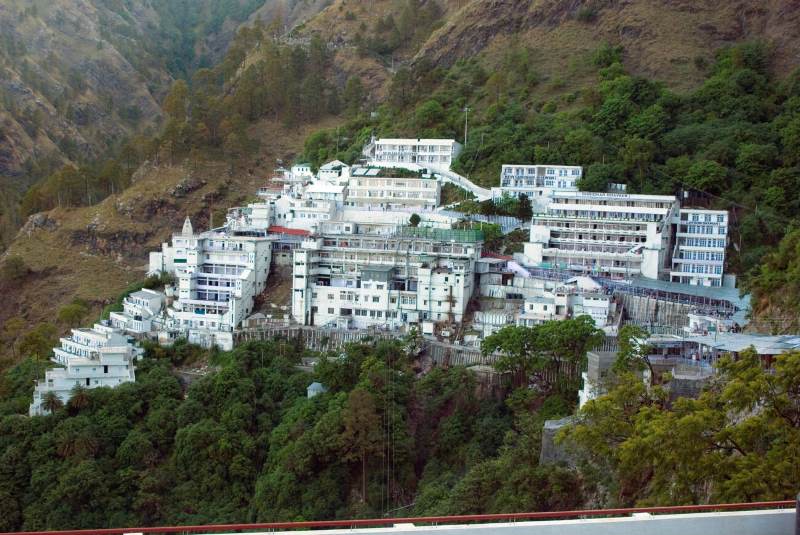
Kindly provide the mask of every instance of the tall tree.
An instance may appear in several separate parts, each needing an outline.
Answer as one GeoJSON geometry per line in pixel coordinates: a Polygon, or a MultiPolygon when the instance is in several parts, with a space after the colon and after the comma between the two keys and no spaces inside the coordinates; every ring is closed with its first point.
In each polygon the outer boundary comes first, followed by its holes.
{"type": "Polygon", "coordinates": [[[349,460],[361,460],[362,485],[361,500],[364,503],[367,499],[367,458],[372,455],[381,454],[383,450],[381,441],[382,437],[381,418],[377,411],[375,400],[372,394],[363,388],[357,388],[350,392],[343,415],[344,429],[341,436],[344,448],[344,459],[349,460]]]}
{"type": "Polygon", "coordinates": [[[185,81],[180,79],[174,82],[169,92],[165,98],[162,107],[165,113],[172,119],[179,122],[185,121],[187,117],[187,111],[189,95],[188,87],[185,81]]]}
{"type": "Polygon", "coordinates": [[[352,116],[356,115],[360,112],[365,96],[365,91],[360,78],[356,76],[352,76],[348,78],[345,87],[343,97],[347,113],[352,116]]]}

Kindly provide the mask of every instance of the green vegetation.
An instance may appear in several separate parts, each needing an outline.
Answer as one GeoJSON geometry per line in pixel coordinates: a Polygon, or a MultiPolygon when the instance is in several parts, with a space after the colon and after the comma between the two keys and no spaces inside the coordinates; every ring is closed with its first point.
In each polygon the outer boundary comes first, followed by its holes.
{"type": "MultiPolygon", "coordinates": [[[[407,51],[414,50],[429,37],[431,33],[441,24],[442,13],[441,8],[437,2],[426,2],[422,0],[404,0],[398,14],[397,18],[390,14],[378,19],[371,29],[362,24],[355,36],[354,43],[361,56],[372,55],[382,59],[386,59],[399,51],[407,51]]],[[[355,20],[355,15],[349,10],[344,17],[348,20],[355,20]]]]}
{"type": "Polygon", "coordinates": [[[587,485],[601,494],[603,503],[611,506],[746,502],[792,498],[796,492],[794,484],[799,478],[800,417],[797,392],[800,387],[800,353],[788,353],[777,357],[772,372],[765,369],[755,351],[747,351],[735,362],[725,359],[719,366],[720,375],[698,399],[679,399],[671,403],[664,389],[655,387],[648,391],[639,377],[627,372],[619,373],[613,380],[614,386],[608,395],[587,403],[578,416],[578,423],[563,434],[564,443],[575,446],[587,485]]]}
{"type": "Polygon", "coordinates": [[[562,399],[521,389],[505,399],[475,395],[478,385],[475,375],[465,368],[437,369],[417,378],[401,341],[349,346],[345,352],[323,356],[312,375],[295,368],[304,350],[291,340],[246,344],[229,353],[211,355],[183,342],[170,349],[151,347],[137,369],[137,382],[110,389],[81,390],[63,408],[53,401],[53,415],[29,418],[18,415],[30,400],[31,378],[42,372],[36,361],[27,359],[1,377],[0,388],[4,395],[0,425],[0,493],[4,496],[0,526],[5,530],[366,517],[376,517],[401,506],[410,514],[447,514],[577,507],[581,501],[577,475],[562,467],[538,466],[539,432],[544,418],[564,415],[570,408],[562,399]],[[185,394],[170,369],[173,364],[202,355],[220,365],[219,370],[193,382],[185,394]],[[324,383],[329,391],[308,400],[305,388],[313,379],[324,383]]]}
{"type": "Polygon", "coordinates": [[[7,257],[0,268],[0,280],[8,283],[17,282],[25,277],[29,274],[30,270],[23,258],[17,255],[7,257]]]}
{"type": "Polygon", "coordinates": [[[486,338],[481,347],[484,354],[500,353],[496,366],[498,371],[512,373],[516,385],[527,385],[531,378],[535,378],[535,383],[541,387],[558,393],[567,399],[578,390],[580,384],[578,371],[584,367],[584,360],[587,352],[603,341],[604,333],[595,327],[592,319],[588,316],[580,316],[574,319],[546,322],[532,328],[517,326],[507,326],[486,338]]]}
{"type": "Polygon", "coordinates": [[[663,385],[647,389],[624,357],[607,380],[609,394],[588,403],[558,441],[573,453],[578,465],[539,464],[542,424],[571,413],[580,363],[599,335],[584,317],[530,328],[510,327],[486,341],[484,351],[500,351],[497,370],[509,379],[500,391],[492,391],[465,367],[437,368],[417,376],[412,339],[350,345],[342,352],[321,355],[312,375],[296,367],[307,352],[294,339],[249,343],[226,353],[204,350],[180,340],[171,349],[150,345],[137,369],[137,381],[111,389],[77,389],[66,406],[55,398],[43,400],[54,413],[34,418],[21,417],[30,401],[33,380],[42,376],[46,363],[28,357],[0,376],[0,494],[4,495],[0,527],[6,531],[124,526],[376,517],[402,508],[410,516],[571,509],[587,506],[628,506],[788,499],[796,492],[800,435],[797,395],[800,384],[800,352],[777,357],[774,372],[765,371],[756,353],[746,353],[738,362],[722,361],[719,376],[699,398],[671,400],[663,385]],[[183,388],[172,372],[172,367],[210,361],[215,370],[183,388]],[[329,390],[308,399],[305,387],[318,380],[329,390]]]}

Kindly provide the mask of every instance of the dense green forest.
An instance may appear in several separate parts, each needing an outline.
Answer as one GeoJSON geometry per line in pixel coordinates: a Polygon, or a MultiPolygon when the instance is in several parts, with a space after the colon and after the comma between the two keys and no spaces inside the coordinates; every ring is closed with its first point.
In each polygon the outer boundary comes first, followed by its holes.
{"type": "Polygon", "coordinates": [[[43,362],[28,358],[0,377],[0,527],[3,531],[150,525],[511,512],[606,506],[657,505],[792,498],[799,477],[800,414],[796,398],[800,383],[800,353],[778,357],[773,373],[764,370],[755,354],[721,365],[719,376],[699,399],[669,399],[669,376],[660,385],[646,389],[633,363],[622,356],[606,383],[610,394],[588,404],[558,441],[574,457],[574,464],[539,464],[543,420],[565,416],[573,412],[577,383],[565,379],[566,366],[548,382],[540,372],[553,364],[554,357],[580,364],[595,335],[579,319],[497,334],[484,349],[504,354],[496,366],[503,374],[493,387],[466,367],[420,369],[414,339],[351,345],[341,352],[322,355],[312,374],[296,367],[308,352],[293,339],[248,343],[228,353],[210,352],[180,341],[172,348],[149,347],[137,370],[137,381],[114,388],[78,389],[66,406],[47,399],[51,415],[30,418],[22,415],[30,400],[32,380],[42,374],[43,362]],[[212,371],[184,388],[173,373],[173,366],[197,364],[210,358],[212,371]],[[328,391],[308,399],[305,389],[314,380],[322,382],[328,391]]]}
{"type": "Polygon", "coordinates": [[[194,382],[184,394],[170,367],[206,356],[198,348],[180,343],[170,349],[151,347],[137,369],[137,382],[112,389],[80,390],[63,409],[54,404],[54,415],[30,418],[14,414],[29,403],[31,380],[42,368],[29,359],[5,374],[1,383],[4,399],[0,438],[0,526],[4,530],[159,524],[341,518],[382,515],[398,508],[412,514],[505,511],[575,507],[581,503],[574,473],[558,466],[538,467],[539,430],[544,418],[567,414],[570,405],[557,396],[538,396],[523,388],[505,399],[487,393],[479,397],[476,376],[465,368],[435,369],[420,377],[413,372],[411,355],[399,341],[350,346],[345,352],[322,358],[313,375],[294,368],[305,351],[291,340],[250,344],[210,357],[221,369],[194,382]],[[305,388],[316,378],[330,390],[308,400],[305,388]],[[493,476],[491,496],[474,496],[488,481],[493,476]]]}

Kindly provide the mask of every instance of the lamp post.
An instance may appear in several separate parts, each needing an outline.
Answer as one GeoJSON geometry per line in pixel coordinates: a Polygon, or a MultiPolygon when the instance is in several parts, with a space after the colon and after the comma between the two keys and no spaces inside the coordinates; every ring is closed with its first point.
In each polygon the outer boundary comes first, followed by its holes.
{"type": "Polygon", "coordinates": [[[468,129],[468,114],[471,109],[469,106],[466,106],[462,109],[465,113],[464,140],[465,140],[464,144],[466,148],[467,143],[468,129]]]}

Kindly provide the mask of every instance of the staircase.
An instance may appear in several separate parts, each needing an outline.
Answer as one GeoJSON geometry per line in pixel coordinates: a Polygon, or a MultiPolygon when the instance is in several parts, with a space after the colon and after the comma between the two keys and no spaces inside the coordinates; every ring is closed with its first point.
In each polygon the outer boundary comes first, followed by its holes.
{"type": "Polygon", "coordinates": [[[436,170],[434,173],[440,181],[447,183],[451,183],[459,187],[468,191],[474,195],[478,201],[483,201],[491,199],[491,190],[479,186],[461,175],[449,170],[436,170]]]}

